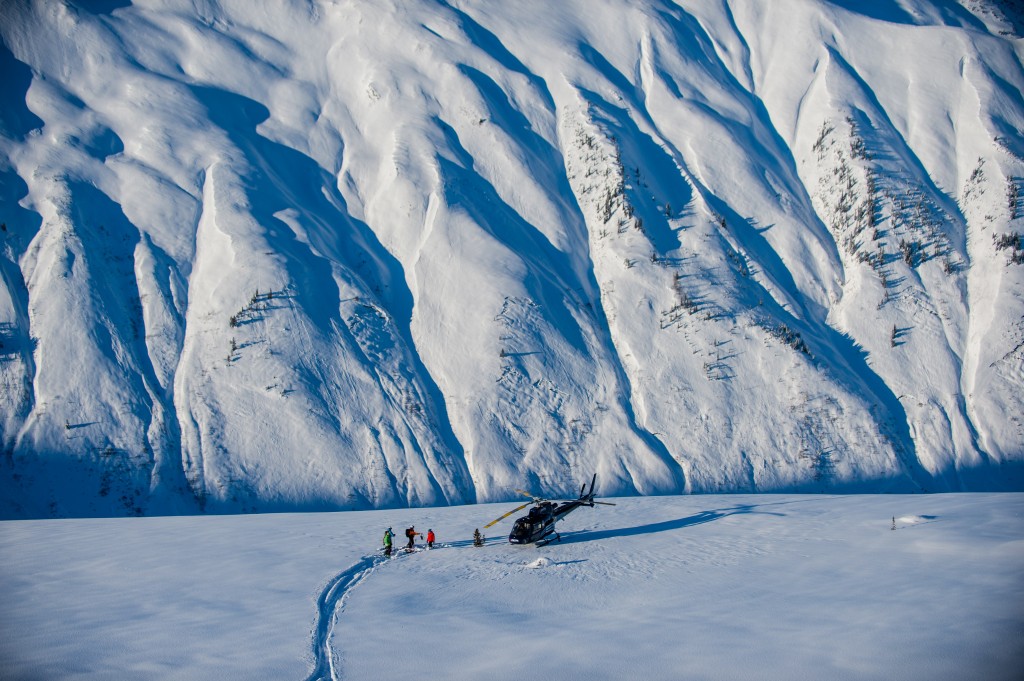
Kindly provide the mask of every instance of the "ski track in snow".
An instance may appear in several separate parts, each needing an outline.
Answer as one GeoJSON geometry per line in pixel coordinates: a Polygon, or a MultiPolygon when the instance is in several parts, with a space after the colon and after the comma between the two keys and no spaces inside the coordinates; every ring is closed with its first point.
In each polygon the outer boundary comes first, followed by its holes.
{"type": "MultiPolygon", "coordinates": [[[[403,553],[409,553],[405,549],[397,548],[391,558],[381,555],[365,556],[359,561],[331,579],[321,593],[317,601],[317,623],[313,633],[313,642],[312,647],[316,665],[305,681],[338,681],[343,678],[336,664],[330,642],[330,638],[339,613],[348,595],[379,566],[397,558],[403,553]]],[[[416,553],[424,549],[416,548],[411,552],[416,553]]],[[[443,543],[437,546],[448,546],[443,543]]]]}
{"type": "Polygon", "coordinates": [[[314,669],[305,681],[336,681],[342,678],[336,667],[330,644],[330,638],[336,619],[336,613],[340,609],[349,593],[376,568],[387,560],[382,556],[367,556],[352,566],[335,576],[327,585],[320,595],[317,602],[317,621],[313,638],[313,651],[316,662],[314,669]]]}

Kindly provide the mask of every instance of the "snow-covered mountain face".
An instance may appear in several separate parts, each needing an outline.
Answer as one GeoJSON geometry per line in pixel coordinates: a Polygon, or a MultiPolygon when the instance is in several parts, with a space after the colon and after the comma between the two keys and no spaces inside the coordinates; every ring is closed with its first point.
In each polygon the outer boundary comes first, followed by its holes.
{"type": "Polygon", "coordinates": [[[249,511],[434,505],[505,499],[516,486],[551,496],[570,494],[596,471],[601,494],[797,490],[924,491],[1024,488],[1024,43],[1016,16],[979,0],[701,2],[369,2],[40,2],[0,7],[2,39],[0,367],[1,515],[22,516],[249,511]]]}

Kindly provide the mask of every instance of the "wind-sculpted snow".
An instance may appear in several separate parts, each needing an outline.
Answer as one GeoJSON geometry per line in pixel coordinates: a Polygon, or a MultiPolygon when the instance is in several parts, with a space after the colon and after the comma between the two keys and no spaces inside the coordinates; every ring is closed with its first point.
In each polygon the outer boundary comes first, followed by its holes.
{"type": "Polygon", "coordinates": [[[0,114],[0,361],[0,513],[8,517],[256,511],[441,505],[508,498],[514,488],[562,497],[596,471],[604,494],[793,490],[922,491],[1024,488],[1024,199],[1024,86],[1018,18],[994,3],[772,2],[457,3],[293,2],[255,9],[248,3],[153,0],[139,3],[6,3],[0,11],[3,110],[0,114]]]}

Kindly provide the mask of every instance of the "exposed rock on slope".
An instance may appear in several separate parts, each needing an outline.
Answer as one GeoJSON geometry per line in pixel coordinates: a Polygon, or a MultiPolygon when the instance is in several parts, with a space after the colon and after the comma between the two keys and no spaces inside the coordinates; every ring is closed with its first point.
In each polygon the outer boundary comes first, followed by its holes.
{"type": "Polygon", "coordinates": [[[0,192],[3,220],[0,298],[0,482],[5,516],[237,511],[446,504],[502,499],[516,486],[560,496],[597,471],[603,494],[795,490],[958,490],[1024,488],[1024,198],[1024,70],[1016,18],[985,2],[870,4],[800,0],[768,3],[568,2],[556,4],[301,2],[253,9],[251,3],[150,1],[135,3],[9,3],[0,9],[4,106],[0,114],[0,192]]]}

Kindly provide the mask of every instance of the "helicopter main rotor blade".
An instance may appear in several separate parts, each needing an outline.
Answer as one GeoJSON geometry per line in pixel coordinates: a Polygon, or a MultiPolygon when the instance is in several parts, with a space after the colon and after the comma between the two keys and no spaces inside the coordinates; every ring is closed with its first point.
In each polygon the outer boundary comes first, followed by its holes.
{"type": "Polygon", "coordinates": [[[484,526],[485,529],[490,527],[495,524],[512,514],[524,508],[532,503],[534,503],[531,501],[523,504],[519,506],[505,514],[492,521],[484,526]]]}
{"type": "Polygon", "coordinates": [[[591,502],[595,504],[606,505],[615,506],[616,504],[615,503],[598,501],[593,501],[591,502]]]}
{"type": "Polygon", "coordinates": [[[535,501],[541,500],[540,498],[524,490],[516,488],[514,491],[535,501]]]}

